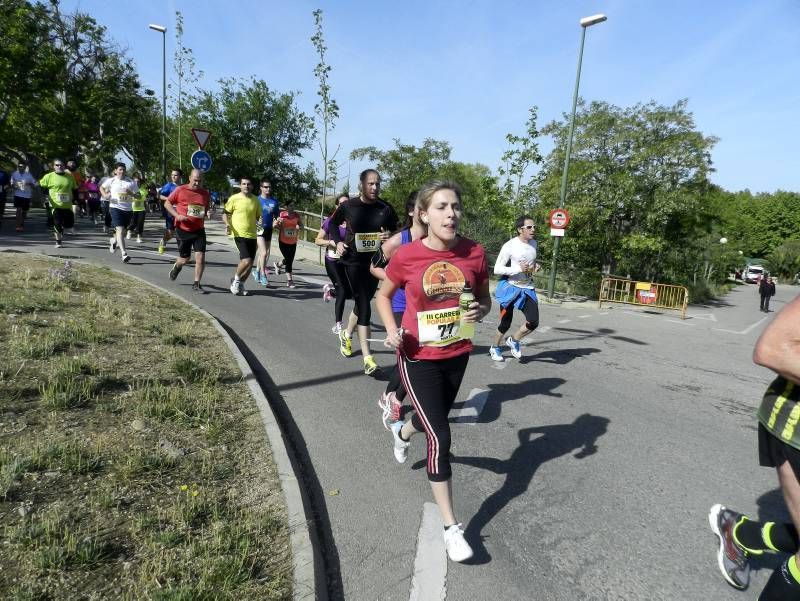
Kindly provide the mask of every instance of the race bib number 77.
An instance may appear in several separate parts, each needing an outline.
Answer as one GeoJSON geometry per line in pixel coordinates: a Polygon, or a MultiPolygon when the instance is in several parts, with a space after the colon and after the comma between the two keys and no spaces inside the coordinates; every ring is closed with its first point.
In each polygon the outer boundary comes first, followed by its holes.
{"type": "Polygon", "coordinates": [[[471,338],[471,334],[462,328],[461,311],[458,307],[447,308],[421,312],[417,312],[417,321],[420,344],[426,346],[446,346],[461,340],[471,338]]]}
{"type": "Polygon", "coordinates": [[[374,252],[378,250],[380,243],[380,232],[376,232],[372,233],[356,233],[354,243],[357,252],[374,252]]]}

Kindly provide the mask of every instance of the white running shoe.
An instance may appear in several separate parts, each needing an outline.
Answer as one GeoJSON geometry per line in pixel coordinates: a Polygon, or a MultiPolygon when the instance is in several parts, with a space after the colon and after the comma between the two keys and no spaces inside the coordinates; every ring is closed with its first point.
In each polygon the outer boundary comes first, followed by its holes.
{"type": "Polygon", "coordinates": [[[230,290],[231,293],[235,295],[239,295],[239,284],[235,279],[231,279],[230,290]]]}
{"type": "Polygon", "coordinates": [[[504,357],[502,356],[502,352],[500,348],[496,346],[491,346],[489,350],[489,355],[493,361],[502,362],[504,361],[504,357]]]}
{"type": "Polygon", "coordinates": [[[410,441],[403,441],[400,437],[400,431],[405,423],[401,421],[391,424],[391,429],[394,441],[394,447],[393,447],[395,459],[402,464],[406,462],[408,455],[408,448],[410,445],[410,441]]]}
{"type": "Polygon", "coordinates": [[[444,532],[444,541],[447,554],[450,560],[456,562],[462,562],[470,559],[473,555],[473,550],[464,538],[464,532],[461,527],[463,524],[460,523],[449,526],[444,532]]]}
{"type": "Polygon", "coordinates": [[[55,243],[55,248],[62,248],[63,246],[62,242],[59,240],[58,239],[55,243]]]}
{"type": "Polygon", "coordinates": [[[132,236],[132,234],[130,230],[128,230],[126,234],[126,240],[130,240],[132,236]]]}
{"type": "Polygon", "coordinates": [[[109,240],[109,252],[113,254],[115,252],[117,244],[116,241],[115,237],[111,237],[109,240]]]}
{"type": "Polygon", "coordinates": [[[124,263],[128,263],[130,260],[130,256],[127,254],[123,254],[121,258],[122,262],[124,263]]]}
{"type": "Polygon", "coordinates": [[[64,231],[68,234],[73,235],[75,234],[75,229],[73,228],[69,228],[64,231]]]}
{"type": "Polygon", "coordinates": [[[336,322],[334,326],[331,329],[332,333],[338,336],[342,330],[342,322],[336,322]]]}
{"type": "Polygon", "coordinates": [[[521,346],[519,341],[514,340],[512,336],[508,336],[505,342],[509,349],[511,353],[515,358],[520,359],[522,355],[521,350],[521,346]]]}
{"type": "Polygon", "coordinates": [[[136,242],[139,244],[143,243],[142,242],[142,240],[141,236],[137,236],[136,242]]]}

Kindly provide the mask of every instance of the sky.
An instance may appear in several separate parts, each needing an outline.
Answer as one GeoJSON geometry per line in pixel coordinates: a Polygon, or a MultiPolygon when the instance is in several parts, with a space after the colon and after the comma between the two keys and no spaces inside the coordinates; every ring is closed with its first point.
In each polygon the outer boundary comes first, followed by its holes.
{"type": "MultiPolygon", "coordinates": [[[[602,2],[583,0],[408,0],[401,2],[349,0],[193,0],[61,0],[64,11],[79,9],[92,15],[135,63],[143,85],[160,93],[162,77],[161,34],[148,29],[148,23],[167,25],[167,71],[170,78],[174,41],[175,10],[184,16],[184,45],[192,49],[198,68],[205,73],[198,86],[213,89],[221,77],[258,77],[278,92],[297,91],[299,108],[312,116],[318,84],[312,72],[318,60],[310,40],[314,27],[313,10],[321,8],[332,92],[341,112],[330,138],[331,151],[338,149],[340,189],[349,172],[352,183],[366,164],[347,161],[351,150],[358,147],[392,148],[395,140],[419,146],[426,137],[449,142],[454,160],[485,164],[496,172],[508,133],[523,134],[529,108],[537,105],[539,127],[570,112],[581,32],[579,18],[603,12],[609,20],[587,29],[579,94],[585,101],[602,100],[623,108],[652,100],[668,106],[686,97],[698,131],[720,139],[712,151],[712,181],[726,189],[759,192],[800,189],[800,166],[794,152],[800,138],[798,111],[800,104],[800,3],[796,0],[671,0],[610,0],[602,2]]],[[[305,160],[321,164],[319,148],[306,153],[305,160]]],[[[539,149],[548,152],[552,142],[543,138],[539,149]]]]}

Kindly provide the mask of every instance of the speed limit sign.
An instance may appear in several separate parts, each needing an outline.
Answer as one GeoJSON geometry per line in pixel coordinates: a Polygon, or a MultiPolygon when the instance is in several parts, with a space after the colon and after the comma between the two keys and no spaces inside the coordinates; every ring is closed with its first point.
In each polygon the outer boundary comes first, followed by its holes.
{"type": "Polygon", "coordinates": [[[568,212],[562,208],[558,208],[551,211],[549,215],[549,222],[551,227],[555,229],[565,229],[569,223],[570,219],[568,212]]]}

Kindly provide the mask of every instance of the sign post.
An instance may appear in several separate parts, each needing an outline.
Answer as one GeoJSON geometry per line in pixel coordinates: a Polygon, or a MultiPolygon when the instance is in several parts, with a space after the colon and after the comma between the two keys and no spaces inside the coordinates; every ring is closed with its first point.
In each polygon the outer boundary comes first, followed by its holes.
{"type": "Polygon", "coordinates": [[[211,136],[211,132],[207,130],[196,128],[191,128],[192,135],[198,146],[198,150],[193,153],[191,157],[191,163],[194,168],[198,169],[204,173],[208,172],[213,164],[213,161],[211,157],[207,152],[203,150],[208,141],[211,136]]]}
{"type": "Polygon", "coordinates": [[[563,208],[552,209],[549,215],[549,222],[551,229],[551,234],[554,238],[553,257],[549,281],[549,290],[548,297],[553,300],[556,275],[556,260],[560,239],[564,236],[566,228],[570,221],[569,213],[563,208]]]}

